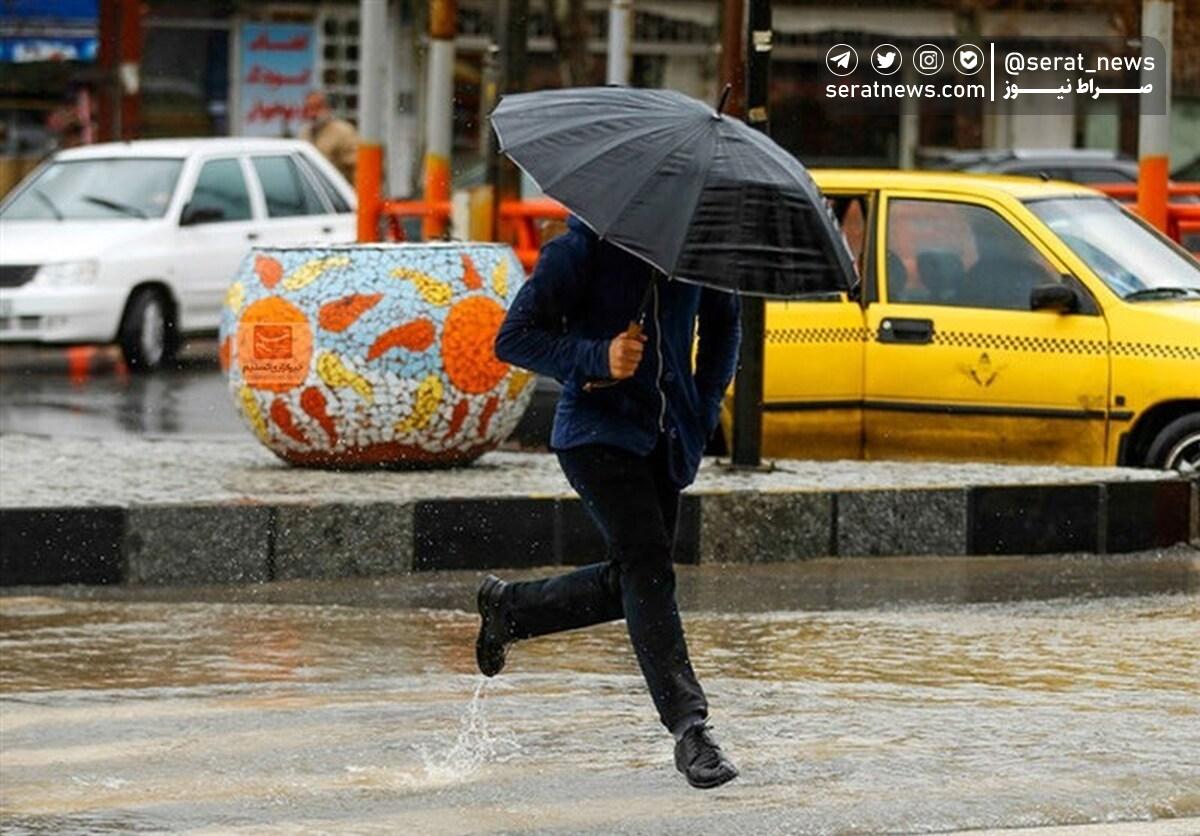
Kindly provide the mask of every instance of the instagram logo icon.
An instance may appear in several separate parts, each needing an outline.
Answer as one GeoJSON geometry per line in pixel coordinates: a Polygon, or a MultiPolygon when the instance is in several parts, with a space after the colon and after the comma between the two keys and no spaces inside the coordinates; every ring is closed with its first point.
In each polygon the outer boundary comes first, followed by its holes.
{"type": "Polygon", "coordinates": [[[913,63],[917,71],[927,76],[935,75],[942,70],[944,62],[944,55],[941,49],[935,44],[924,44],[914,51],[913,63]]]}

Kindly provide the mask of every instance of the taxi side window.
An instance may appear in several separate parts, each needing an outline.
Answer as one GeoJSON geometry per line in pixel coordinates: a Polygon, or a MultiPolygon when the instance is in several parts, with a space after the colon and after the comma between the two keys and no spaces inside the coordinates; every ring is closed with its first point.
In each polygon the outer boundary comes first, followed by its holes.
{"type": "Polygon", "coordinates": [[[850,251],[855,267],[860,277],[863,273],[867,229],[866,222],[867,212],[866,197],[862,195],[827,197],[828,206],[837,220],[844,240],[850,251]]]}
{"type": "Polygon", "coordinates": [[[993,210],[972,204],[933,200],[893,199],[888,202],[887,225],[886,281],[889,301],[965,307],[1029,310],[1031,289],[1038,285],[1063,282],[1061,274],[1015,229],[993,210]]]}

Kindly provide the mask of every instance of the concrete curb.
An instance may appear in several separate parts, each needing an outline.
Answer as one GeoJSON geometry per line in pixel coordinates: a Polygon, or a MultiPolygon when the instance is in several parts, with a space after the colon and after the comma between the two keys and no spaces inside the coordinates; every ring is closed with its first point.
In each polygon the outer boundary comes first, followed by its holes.
{"type": "MultiPolygon", "coordinates": [[[[604,545],[577,498],[531,497],[425,499],[410,503],[221,503],[164,505],[0,508],[0,585],[241,583],[285,579],[382,575],[411,571],[583,564],[604,558],[604,545]]],[[[682,563],[746,563],[792,561],[828,556],[1006,555],[1069,552],[1108,554],[1164,547],[1187,541],[1200,544],[1200,483],[1162,479],[1148,482],[834,491],[715,491],[685,494],[680,515],[676,561],[682,563]]]]}

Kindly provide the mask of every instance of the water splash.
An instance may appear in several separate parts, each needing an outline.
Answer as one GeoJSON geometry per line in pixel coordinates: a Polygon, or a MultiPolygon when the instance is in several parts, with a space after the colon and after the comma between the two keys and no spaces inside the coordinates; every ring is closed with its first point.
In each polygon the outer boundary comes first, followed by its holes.
{"type": "Polygon", "coordinates": [[[380,785],[395,788],[424,790],[464,783],[471,779],[488,763],[500,763],[512,759],[522,748],[512,733],[493,730],[489,725],[484,706],[484,697],[488,680],[480,677],[470,701],[464,709],[456,739],[446,749],[434,749],[418,744],[413,747],[423,764],[418,768],[399,771],[388,768],[348,766],[346,770],[357,784],[380,785]]]}
{"type": "Polygon", "coordinates": [[[502,762],[510,758],[521,749],[513,734],[494,732],[489,726],[484,706],[484,693],[489,680],[481,678],[463,715],[456,741],[446,750],[432,752],[419,744],[416,748],[422,760],[427,778],[435,783],[451,783],[465,780],[479,771],[488,762],[502,762]]]}

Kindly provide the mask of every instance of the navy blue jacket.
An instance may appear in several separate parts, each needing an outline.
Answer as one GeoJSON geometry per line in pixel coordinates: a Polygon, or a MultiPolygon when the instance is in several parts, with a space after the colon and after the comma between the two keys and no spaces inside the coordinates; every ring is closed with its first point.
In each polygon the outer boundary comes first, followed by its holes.
{"type": "Polygon", "coordinates": [[[707,441],[718,423],[721,401],[735,370],[740,332],[737,296],[668,279],[643,261],[602,240],[574,216],[568,220],[568,232],[544,245],[533,273],[516,296],[496,337],[495,352],[501,360],[557,379],[563,386],[553,425],[551,448],[562,449],[597,443],[617,446],[640,455],[649,455],[662,433],[667,436],[670,477],[681,488],[693,482],[707,441]],[[611,340],[633,320],[648,283],[658,276],[644,325],[645,353],[633,377],[613,386],[583,391],[586,380],[609,377],[608,351],[611,340]],[[692,363],[693,337],[698,331],[699,341],[694,371],[692,363]]]}

